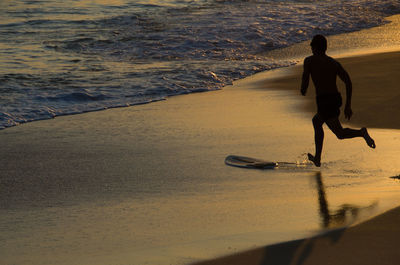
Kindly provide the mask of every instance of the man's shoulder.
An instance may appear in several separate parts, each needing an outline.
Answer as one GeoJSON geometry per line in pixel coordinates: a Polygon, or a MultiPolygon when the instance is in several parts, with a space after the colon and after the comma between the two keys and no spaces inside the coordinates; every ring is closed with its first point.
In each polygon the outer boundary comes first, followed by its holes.
{"type": "Polygon", "coordinates": [[[304,60],[304,65],[309,65],[313,60],[314,55],[313,55],[306,57],[304,60]]]}
{"type": "Polygon", "coordinates": [[[307,57],[303,60],[306,61],[311,61],[313,59],[314,55],[311,55],[307,57]]]}
{"type": "Polygon", "coordinates": [[[314,63],[319,65],[320,64],[332,64],[336,66],[340,66],[340,63],[335,59],[327,55],[319,56],[315,55],[311,55],[311,56],[306,57],[304,61],[305,64],[314,64],[314,63]]]}
{"type": "Polygon", "coordinates": [[[327,59],[335,63],[337,63],[339,62],[335,59],[327,55],[326,54],[327,59]]]}
{"type": "Polygon", "coordinates": [[[336,69],[341,69],[343,68],[341,64],[335,59],[331,57],[327,56],[328,59],[331,63],[336,69]]]}

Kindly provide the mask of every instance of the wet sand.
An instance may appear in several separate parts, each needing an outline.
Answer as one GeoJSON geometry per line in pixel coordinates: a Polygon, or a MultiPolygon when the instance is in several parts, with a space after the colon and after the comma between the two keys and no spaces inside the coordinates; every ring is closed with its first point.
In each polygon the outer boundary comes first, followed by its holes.
{"type": "MultiPolygon", "coordinates": [[[[0,132],[2,147],[0,151],[2,182],[0,226],[0,242],[5,264],[187,264],[240,252],[228,258],[212,260],[211,264],[269,264],[282,256],[269,256],[270,250],[289,258],[277,264],[290,264],[291,259],[310,260],[324,257],[334,251],[349,259],[354,251],[366,251],[373,245],[383,260],[394,261],[397,242],[396,230],[389,228],[398,221],[399,209],[381,217],[378,226],[364,225],[334,232],[337,242],[329,236],[303,240],[267,247],[262,246],[309,236],[326,229],[349,225],[397,206],[400,193],[399,183],[388,177],[398,174],[398,161],[400,138],[397,130],[371,129],[370,133],[375,138],[378,148],[372,152],[361,138],[350,141],[339,141],[327,132],[322,167],[318,169],[309,164],[296,168],[267,171],[251,171],[229,167],[222,162],[228,154],[248,155],[278,161],[303,162],[304,154],[313,150],[311,119],[312,113],[306,111],[312,104],[312,95],[307,102],[297,91],[299,77],[289,72],[296,71],[296,67],[259,74],[237,82],[221,91],[181,96],[151,104],[64,117],[21,125],[0,132]],[[386,244],[376,245],[370,238],[377,235],[386,244]],[[252,251],[242,253],[246,248],[252,251]]],[[[358,97],[360,77],[364,77],[362,69],[365,64],[376,66],[375,81],[366,82],[363,88],[365,94],[374,93],[376,81],[397,78],[390,73],[397,70],[400,53],[372,55],[341,60],[352,76],[354,85],[354,113],[360,113],[358,106],[370,101],[368,97],[358,97]],[[389,69],[380,73],[378,69],[389,69]]],[[[391,128],[391,121],[400,111],[396,107],[383,123],[382,128],[391,128]]],[[[395,95],[381,92],[380,102],[391,102],[395,95]]],[[[387,91],[396,92],[397,82],[387,82],[387,91]]],[[[373,115],[374,109],[368,109],[366,113],[373,115]]]]}

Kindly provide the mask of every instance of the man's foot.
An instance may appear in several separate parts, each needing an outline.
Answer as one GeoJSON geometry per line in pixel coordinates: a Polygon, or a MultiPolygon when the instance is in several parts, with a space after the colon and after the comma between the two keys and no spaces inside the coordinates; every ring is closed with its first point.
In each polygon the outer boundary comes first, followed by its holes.
{"type": "Polygon", "coordinates": [[[367,129],[364,127],[362,128],[361,129],[361,130],[363,137],[364,138],[366,142],[369,147],[374,148],[376,147],[374,140],[372,139],[368,133],[367,129]]]}
{"type": "Polygon", "coordinates": [[[313,154],[308,153],[308,159],[312,162],[313,162],[316,167],[320,167],[321,166],[320,159],[318,159],[312,155],[313,154]]]}

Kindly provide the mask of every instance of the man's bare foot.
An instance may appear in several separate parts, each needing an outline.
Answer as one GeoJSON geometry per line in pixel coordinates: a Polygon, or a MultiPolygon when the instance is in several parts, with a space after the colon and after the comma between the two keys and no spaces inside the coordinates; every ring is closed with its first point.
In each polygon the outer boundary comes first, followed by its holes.
{"type": "Polygon", "coordinates": [[[374,140],[372,139],[368,133],[367,129],[364,127],[360,129],[362,130],[361,131],[366,142],[369,147],[374,148],[376,147],[374,140]]]}
{"type": "Polygon", "coordinates": [[[313,154],[308,153],[308,159],[312,162],[313,162],[316,167],[320,167],[321,166],[320,159],[318,159],[312,155],[313,154]]]}

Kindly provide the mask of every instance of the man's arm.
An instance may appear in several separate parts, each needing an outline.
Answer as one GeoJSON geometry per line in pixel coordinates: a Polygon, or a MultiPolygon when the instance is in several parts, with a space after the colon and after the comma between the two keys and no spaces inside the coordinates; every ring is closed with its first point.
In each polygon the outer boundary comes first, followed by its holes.
{"type": "Polygon", "coordinates": [[[338,63],[338,74],[341,80],[345,83],[346,89],[346,101],[344,113],[345,113],[345,116],[349,121],[353,113],[351,108],[352,92],[352,83],[349,75],[346,70],[342,67],[340,63],[338,63]]]}
{"type": "Polygon", "coordinates": [[[301,93],[304,97],[306,95],[307,89],[309,85],[310,69],[310,61],[308,57],[304,59],[304,62],[303,71],[301,87],[301,93]]]}

